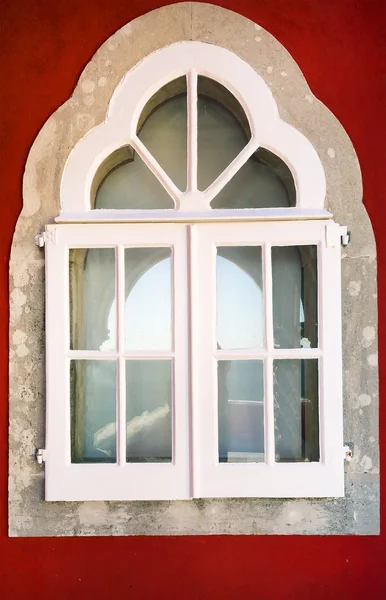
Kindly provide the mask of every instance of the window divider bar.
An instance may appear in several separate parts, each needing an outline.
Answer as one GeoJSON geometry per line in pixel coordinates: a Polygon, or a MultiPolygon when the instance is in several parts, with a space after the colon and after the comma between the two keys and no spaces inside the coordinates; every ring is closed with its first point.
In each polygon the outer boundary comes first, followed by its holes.
{"type": "Polygon", "coordinates": [[[207,189],[205,192],[205,197],[209,205],[214,198],[236,174],[249,159],[259,146],[258,140],[253,137],[248,143],[228,166],[207,189]]]}
{"type": "Polygon", "coordinates": [[[122,352],[110,351],[86,350],[71,350],[66,353],[66,357],[71,359],[100,360],[116,360],[121,356],[128,359],[164,359],[172,359],[174,356],[174,352],[170,350],[161,351],[153,350],[123,351],[122,352]]]}
{"type": "Polygon", "coordinates": [[[266,358],[264,365],[264,396],[265,400],[264,411],[264,441],[265,461],[268,466],[272,466],[275,465],[275,446],[274,423],[274,404],[273,381],[273,359],[271,356],[266,358]]]}
{"type": "Polygon", "coordinates": [[[116,255],[116,295],[117,317],[117,347],[118,351],[117,370],[117,432],[118,453],[117,454],[118,464],[123,467],[126,463],[126,394],[125,361],[122,355],[125,347],[125,324],[124,320],[125,312],[125,249],[123,245],[118,245],[116,255]]]}
{"type": "Polygon", "coordinates": [[[141,360],[139,359],[155,359],[153,360],[162,359],[174,359],[175,353],[171,350],[135,350],[133,351],[127,351],[120,353],[124,358],[136,360],[135,359],[141,360]]]}
{"type": "Polygon", "coordinates": [[[257,359],[255,360],[264,359],[270,357],[273,359],[308,359],[319,358],[322,354],[321,350],[317,348],[304,349],[302,348],[296,348],[292,349],[275,349],[271,351],[268,351],[264,349],[253,349],[217,350],[214,357],[218,360],[242,360],[257,359]]]}
{"type": "Polygon", "coordinates": [[[187,282],[188,286],[187,305],[189,323],[188,328],[189,343],[188,344],[188,374],[189,382],[188,386],[189,393],[188,397],[189,409],[189,476],[190,496],[193,497],[197,488],[196,483],[198,483],[199,464],[196,455],[196,448],[198,445],[196,425],[195,421],[196,417],[194,403],[195,398],[197,381],[196,377],[196,355],[197,333],[195,330],[195,324],[197,321],[196,310],[197,312],[196,298],[194,298],[196,270],[196,264],[197,256],[195,252],[194,237],[195,227],[191,225],[186,225],[187,244],[187,282]]]}
{"type": "MultiPolygon", "coordinates": [[[[317,348],[304,349],[302,348],[295,348],[293,349],[275,349],[270,352],[264,349],[243,349],[217,350],[214,355],[217,360],[234,360],[263,359],[270,357],[277,359],[307,359],[320,358],[323,354],[321,349],[317,348]]],[[[118,352],[85,350],[71,350],[66,353],[66,357],[73,360],[116,360],[120,357],[127,359],[137,360],[146,359],[174,359],[175,353],[170,350],[143,350],[118,352]]]]}
{"type": "Polygon", "coordinates": [[[272,277],[271,244],[265,243],[262,248],[263,270],[263,294],[264,302],[265,342],[265,346],[268,352],[272,352],[274,350],[273,329],[273,322],[272,277]]]}
{"type": "Polygon", "coordinates": [[[93,360],[91,359],[102,360],[116,360],[118,357],[118,353],[115,351],[110,351],[88,350],[69,350],[66,354],[67,358],[74,360],[75,359],[83,360],[81,359],[93,360]]]}
{"type": "Polygon", "coordinates": [[[187,122],[188,146],[187,151],[188,155],[187,166],[187,192],[197,192],[198,154],[198,133],[197,80],[197,72],[193,69],[187,73],[187,122]]]}
{"type": "Polygon", "coordinates": [[[118,370],[118,392],[117,396],[118,400],[118,430],[117,434],[118,448],[118,463],[121,467],[126,465],[126,382],[125,361],[123,357],[119,357],[117,366],[118,370]]]}
{"type": "Polygon", "coordinates": [[[273,380],[273,360],[272,353],[274,349],[273,322],[272,285],[272,271],[271,244],[265,242],[262,247],[263,275],[263,296],[264,300],[263,309],[265,330],[264,330],[266,354],[264,365],[264,397],[265,401],[264,410],[264,440],[265,460],[268,466],[274,465],[275,461],[274,415],[273,380]]]}
{"type": "Polygon", "coordinates": [[[134,136],[130,142],[133,148],[138,154],[148,168],[158,180],[174,201],[175,205],[175,209],[179,209],[180,203],[181,192],[146,147],[137,136],[134,136]]]}

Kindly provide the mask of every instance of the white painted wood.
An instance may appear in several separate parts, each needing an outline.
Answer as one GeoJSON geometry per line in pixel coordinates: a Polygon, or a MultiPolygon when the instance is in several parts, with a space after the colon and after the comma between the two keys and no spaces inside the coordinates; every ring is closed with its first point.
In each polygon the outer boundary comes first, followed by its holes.
{"type": "Polygon", "coordinates": [[[86,358],[90,359],[107,360],[121,356],[125,358],[142,358],[163,359],[168,358],[172,359],[174,356],[174,352],[167,350],[157,350],[143,351],[141,350],[131,351],[123,349],[119,352],[112,350],[103,351],[85,350],[68,350],[66,354],[68,358],[73,359],[86,358]]]}
{"type": "Polygon", "coordinates": [[[192,497],[266,497],[339,496],[343,494],[340,281],[340,233],[324,206],[326,187],[322,164],[313,146],[301,133],[281,119],[269,86],[245,61],[226,49],[206,43],[187,41],[173,44],[151,54],[128,72],[113,94],[105,121],[83,137],[72,151],[65,166],[61,186],[61,213],[56,220],[59,226],[48,226],[46,242],[47,417],[46,462],[46,500],[129,500],[182,499],[192,497]],[[129,352],[124,348],[124,247],[173,246],[173,347],[171,351],[129,352]],[[265,316],[264,349],[238,351],[216,350],[215,245],[262,245],[265,316]],[[117,365],[118,464],[70,464],[69,363],[74,358],[115,360],[117,365]],[[116,247],[117,301],[117,351],[82,351],[69,349],[69,306],[68,247],[116,247]],[[126,464],[125,358],[171,359],[173,366],[173,463],[126,464]],[[217,360],[253,359],[264,359],[264,387],[265,463],[218,464],[217,385],[217,360]],[[273,370],[273,358],[317,358],[319,362],[319,396],[321,459],[319,463],[275,464],[273,370]],[[273,342],[271,245],[316,244],[318,248],[318,272],[319,348],[275,349],[273,342]],[[197,189],[197,75],[209,77],[224,85],[238,100],[246,113],[251,131],[251,140],[234,160],[204,192],[197,189]],[[168,82],[185,75],[187,79],[188,138],[187,189],[180,191],[136,135],[138,119],[150,97],[168,82]],[[90,196],[94,177],[100,165],[113,151],[130,144],[174,201],[174,210],[92,210],[90,196]],[[280,208],[213,210],[209,204],[261,145],[283,159],[291,170],[296,185],[296,207],[280,208]]]}
{"type": "Polygon", "coordinates": [[[198,306],[198,300],[196,294],[196,290],[193,284],[198,275],[197,270],[197,259],[195,247],[195,225],[187,225],[187,263],[186,263],[188,275],[188,316],[189,336],[188,340],[189,350],[189,412],[190,420],[189,437],[190,459],[190,480],[192,497],[195,497],[196,481],[199,471],[197,463],[197,451],[195,450],[199,441],[196,432],[198,431],[197,422],[198,416],[194,410],[193,403],[195,386],[194,382],[196,377],[196,362],[195,358],[198,351],[197,346],[196,313],[198,306]]]}
{"type": "Polygon", "coordinates": [[[56,243],[47,236],[46,251],[46,345],[47,367],[46,472],[46,500],[112,500],[186,498],[191,496],[189,473],[189,431],[187,321],[187,274],[186,263],[187,249],[186,230],[184,226],[160,225],[155,229],[150,225],[75,225],[47,226],[48,231],[57,230],[56,243]],[[124,331],[122,325],[124,310],[124,299],[122,295],[124,283],[123,262],[123,247],[147,247],[173,247],[173,259],[174,353],[147,353],[147,357],[151,358],[156,354],[158,358],[174,355],[173,394],[172,410],[174,439],[173,448],[173,460],[171,464],[154,463],[140,464],[125,464],[125,453],[126,425],[125,420],[118,425],[118,464],[71,464],[70,433],[69,368],[70,358],[93,358],[116,359],[120,364],[118,379],[118,416],[125,418],[124,391],[124,357],[134,355],[124,351],[124,331]],[[118,352],[69,351],[69,281],[68,248],[113,247],[118,249],[117,281],[118,299],[118,352]]]}
{"type": "Polygon", "coordinates": [[[116,249],[116,306],[117,348],[118,352],[117,359],[117,420],[117,458],[119,466],[124,466],[126,462],[126,377],[125,360],[123,356],[125,348],[125,331],[124,327],[125,305],[125,284],[124,247],[121,243],[116,249]]]}
{"type": "Polygon", "coordinates": [[[263,277],[263,297],[265,318],[264,323],[265,345],[267,352],[272,353],[274,346],[273,323],[272,289],[272,271],[271,250],[272,246],[268,241],[262,244],[262,253],[263,267],[262,271],[263,277]]]}
{"type": "Polygon", "coordinates": [[[47,236],[46,249],[47,412],[46,465],[46,500],[131,500],[180,499],[192,497],[327,497],[343,495],[343,448],[340,289],[340,228],[331,221],[232,222],[184,224],[97,224],[48,226],[47,230],[57,234],[47,236]],[[174,458],[172,464],[125,464],[124,359],[142,357],[172,360],[175,367],[173,381],[174,395],[173,410],[174,458]],[[125,350],[122,317],[124,313],[124,284],[123,257],[124,247],[173,246],[173,348],[167,351],[129,352],[125,350]],[[71,358],[115,360],[119,363],[118,378],[118,415],[122,419],[118,428],[118,464],[70,464],[69,362],[71,358]],[[68,247],[117,247],[117,286],[118,346],[116,351],[69,350],[69,308],[68,247]],[[261,245],[263,249],[263,275],[265,316],[265,347],[254,350],[218,350],[216,342],[216,250],[217,246],[261,245]],[[264,359],[265,415],[265,463],[218,463],[217,384],[217,360],[253,359],[264,359]],[[273,358],[319,358],[320,463],[275,463],[273,409],[273,358]],[[318,244],[318,300],[319,348],[275,349],[273,343],[272,318],[272,277],[269,251],[272,245],[298,245],[318,244]]]}
{"type": "MultiPolygon", "coordinates": [[[[214,353],[215,358],[221,360],[246,360],[256,358],[263,359],[269,357],[273,357],[284,359],[318,358],[322,355],[321,350],[317,348],[306,348],[284,349],[276,348],[278,349],[273,349],[273,343],[270,348],[266,349],[262,348],[254,349],[236,349],[232,350],[216,349],[214,353]]],[[[268,314],[266,320],[266,325],[269,318],[268,314]]],[[[267,325],[265,329],[269,329],[267,325]]]]}
{"type": "Polygon", "coordinates": [[[126,378],[125,359],[120,355],[117,362],[117,437],[117,461],[120,466],[126,466],[126,378]]]}
{"type": "MultiPolygon", "coordinates": [[[[202,497],[260,496],[269,497],[324,497],[344,495],[342,447],[342,408],[340,334],[340,248],[338,239],[334,248],[326,248],[325,224],[321,222],[303,222],[279,223],[225,223],[197,225],[194,250],[197,260],[196,276],[194,280],[196,309],[194,359],[196,364],[193,383],[193,407],[196,415],[194,425],[200,429],[195,432],[194,463],[199,471],[195,479],[195,495],[202,497]],[[318,289],[320,345],[317,349],[282,350],[273,348],[272,324],[266,324],[266,344],[264,350],[248,351],[216,351],[215,313],[215,254],[217,246],[265,245],[264,260],[265,305],[271,304],[271,268],[267,258],[270,245],[305,245],[318,244],[318,266],[320,281],[318,289]],[[265,438],[266,448],[265,463],[218,463],[217,383],[216,358],[230,359],[265,358],[265,438]],[[321,365],[319,376],[319,396],[321,461],[316,463],[274,463],[273,383],[273,358],[319,358],[321,365]]],[[[272,319],[272,309],[266,311],[266,318],[272,319]]]]}
{"type": "Polygon", "coordinates": [[[267,241],[263,244],[262,251],[262,257],[263,263],[262,267],[263,281],[263,297],[265,346],[267,355],[264,364],[264,436],[265,460],[268,466],[273,466],[275,462],[274,412],[273,372],[273,360],[272,353],[274,349],[273,318],[272,291],[272,275],[271,244],[267,241]]]}
{"type": "Polygon", "coordinates": [[[197,192],[198,146],[198,133],[197,126],[198,122],[197,109],[197,73],[193,68],[188,72],[187,79],[187,102],[188,120],[187,124],[188,132],[188,163],[187,167],[188,171],[187,184],[187,192],[197,192]]]}
{"type": "MultiPolygon", "coordinates": [[[[204,193],[209,207],[210,203],[214,198],[225,186],[247,161],[257,149],[259,145],[256,139],[252,138],[244,148],[210,186],[204,193]]],[[[230,213],[234,211],[228,209],[230,213]]]]}
{"type": "MultiPolygon", "coordinates": [[[[296,188],[298,209],[323,210],[326,187],[323,167],[312,144],[297,130],[280,119],[276,104],[268,85],[246,62],[224,48],[201,42],[186,41],[173,44],[151,54],[128,72],[116,89],[112,97],[105,122],[97,126],[81,139],[72,151],[65,166],[61,186],[61,213],[67,215],[78,215],[78,220],[90,221],[95,218],[90,203],[92,181],[99,166],[114,150],[129,144],[135,149],[175,202],[176,211],[211,212],[209,202],[235,174],[257,147],[262,146],[276,154],[288,164],[294,177],[296,188]],[[232,163],[205,192],[196,192],[196,111],[194,107],[197,93],[196,82],[197,73],[212,78],[228,88],[242,105],[249,121],[252,136],[248,145],[232,163]],[[189,111],[188,134],[189,141],[188,164],[188,191],[179,191],[169,177],[138,139],[136,133],[138,119],[145,104],[158,89],[175,78],[188,74],[188,95],[189,111]]],[[[153,211],[153,220],[164,216],[153,211]]],[[[122,211],[121,217],[124,221],[127,217],[126,211],[122,211]]],[[[299,214],[292,212],[292,218],[297,218],[299,214]]],[[[110,219],[119,219],[119,215],[115,214],[110,219]]]]}
{"type": "Polygon", "coordinates": [[[177,187],[151,154],[146,147],[137,136],[133,136],[131,140],[131,145],[138,153],[151,172],[153,173],[174,201],[176,210],[178,210],[180,206],[180,192],[177,187]]]}
{"type": "MultiPolygon", "coordinates": [[[[116,210],[98,209],[87,212],[79,212],[63,213],[54,220],[58,223],[87,223],[150,222],[187,222],[191,223],[213,221],[241,221],[254,220],[258,221],[295,220],[331,219],[332,214],[324,209],[300,209],[292,208],[234,209],[219,209],[208,211],[194,211],[166,209],[162,210],[116,210]]],[[[198,201],[202,203],[206,192],[197,192],[198,201]]]]}
{"type": "Polygon", "coordinates": [[[337,461],[336,457],[343,445],[342,375],[341,324],[341,296],[340,292],[341,272],[341,262],[340,229],[337,224],[331,223],[324,227],[329,227],[330,241],[332,237],[332,225],[335,230],[335,242],[327,247],[325,243],[320,244],[321,249],[319,263],[320,278],[319,283],[319,319],[320,347],[323,353],[321,364],[322,374],[319,385],[321,394],[326,398],[331,398],[331,402],[325,402],[320,405],[320,426],[323,438],[325,442],[322,448],[322,457],[325,465],[334,465],[337,461]]]}
{"type": "Polygon", "coordinates": [[[275,464],[275,446],[274,423],[274,403],[273,380],[273,356],[268,356],[265,361],[264,368],[264,434],[265,456],[265,462],[269,467],[273,467],[275,464]]]}

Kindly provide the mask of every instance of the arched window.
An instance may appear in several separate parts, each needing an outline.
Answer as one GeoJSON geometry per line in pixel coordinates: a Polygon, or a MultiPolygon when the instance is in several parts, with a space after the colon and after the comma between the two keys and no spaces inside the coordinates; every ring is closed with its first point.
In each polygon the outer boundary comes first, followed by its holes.
{"type": "MultiPolygon", "coordinates": [[[[251,138],[249,123],[246,114],[238,101],[225,87],[212,79],[197,76],[197,188],[202,191],[207,190],[248,144],[251,138]]],[[[138,122],[136,135],[181,192],[187,192],[187,108],[186,77],[181,77],[162,87],[147,103],[138,122]]],[[[289,207],[296,205],[296,193],[293,177],[285,162],[264,148],[259,147],[224,188],[211,201],[211,208],[218,209],[289,207]]],[[[92,200],[94,209],[166,209],[174,207],[172,199],[131,146],[125,146],[109,157],[100,169],[96,179],[103,177],[92,200]]]]}
{"type": "Polygon", "coordinates": [[[273,96],[261,77],[241,59],[223,48],[199,42],[179,42],[150,55],[126,75],[112,97],[106,121],[86,134],[71,152],[62,177],[60,216],[46,230],[47,320],[47,401],[46,498],[50,500],[105,500],[267,496],[272,497],[339,496],[343,494],[340,319],[340,237],[343,231],[324,207],[325,179],[322,165],[311,143],[298,131],[280,119],[273,96]]]}

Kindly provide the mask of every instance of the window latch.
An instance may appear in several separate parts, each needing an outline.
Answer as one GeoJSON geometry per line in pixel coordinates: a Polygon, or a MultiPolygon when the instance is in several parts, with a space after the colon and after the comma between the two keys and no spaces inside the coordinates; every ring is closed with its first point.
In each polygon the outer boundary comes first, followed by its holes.
{"type": "Polygon", "coordinates": [[[35,456],[38,463],[40,466],[44,461],[45,463],[45,456],[46,450],[44,449],[37,449],[35,453],[35,456]]]}

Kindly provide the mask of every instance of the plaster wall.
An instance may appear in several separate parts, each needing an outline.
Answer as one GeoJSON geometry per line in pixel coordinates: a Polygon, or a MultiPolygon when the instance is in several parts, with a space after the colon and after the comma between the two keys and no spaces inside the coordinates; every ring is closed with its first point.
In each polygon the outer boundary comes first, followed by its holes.
{"type": "Polygon", "coordinates": [[[103,44],[83,72],[71,98],[52,115],[41,130],[29,154],[24,179],[24,205],[14,235],[10,266],[10,427],[9,530],[10,536],[135,535],[274,533],[281,534],[375,534],[379,528],[378,403],[376,265],[375,245],[371,226],[363,205],[359,165],[349,138],[335,117],[314,97],[297,65],[277,40],[259,26],[235,13],[208,4],[187,2],[159,9],[129,23],[103,44]],[[270,85],[283,119],[296,127],[313,143],[323,163],[327,179],[326,207],[333,213],[336,221],[347,226],[352,233],[352,243],[342,251],[343,328],[345,441],[354,442],[355,459],[346,466],[346,498],[325,500],[269,500],[261,499],[197,500],[183,502],[49,503],[43,500],[44,470],[34,460],[35,447],[44,447],[45,390],[44,384],[44,254],[34,244],[34,236],[60,212],[59,187],[65,161],[77,141],[94,126],[103,121],[113,91],[126,72],[149,53],[171,43],[188,39],[217,44],[234,52],[249,63],[270,85]]]}

